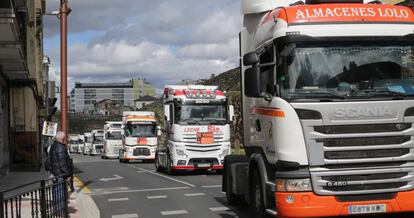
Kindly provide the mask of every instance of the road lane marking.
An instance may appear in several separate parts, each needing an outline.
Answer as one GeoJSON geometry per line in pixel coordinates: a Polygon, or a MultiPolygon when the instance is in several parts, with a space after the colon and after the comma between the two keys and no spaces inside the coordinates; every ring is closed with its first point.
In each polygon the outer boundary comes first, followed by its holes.
{"type": "Polygon", "coordinates": [[[202,188],[220,188],[223,186],[221,185],[205,185],[207,186],[202,186],[202,188]]]}
{"type": "Polygon", "coordinates": [[[99,188],[93,189],[93,192],[101,192],[116,191],[120,191],[129,190],[129,188],[127,187],[112,187],[108,188],[99,188]]]}
{"type": "Polygon", "coordinates": [[[79,190],[83,191],[85,193],[91,193],[91,190],[76,176],[73,177],[75,185],[75,186],[79,188],[79,190]]]}
{"type": "Polygon", "coordinates": [[[147,172],[148,173],[161,177],[177,182],[187,185],[191,187],[195,187],[195,185],[190,183],[188,183],[184,181],[179,180],[165,175],[163,175],[159,173],[150,171],[151,170],[147,170],[143,168],[132,166],[134,165],[126,165],[136,169],[147,172]]]}
{"type": "Polygon", "coordinates": [[[189,213],[185,210],[174,210],[172,211],[161,211],[161,214],[165,216],[172,215],[187,214],[189,213]]]}
{"type": "Polygon", "coordinates": [[[113,199],[108,199],[108,202],[112,202],[123,201],[127,201],[130,199],[128,198],[111,198],[113,199]]]}
{"type": "Polygon", "coordinates": [[[94,195],[106,195],[111,194],[124,193],[141,192],[146,192],[161,191],[174,190],[189,189],[189,187],[169,187],[167,188],[161,188],[145,189],[133,190],[129,190],[111,191],[105,191],[100,193],[98,192],[92,192],[89,194],[94,195]]]}
{"type": "Polygon", "coordinates": [[[112,218],[138,218],[138,214],[123,214],[121,215],[112,215],[112,218]]]}
{"type": "Polygon", "coordinates": [[[158,195],[156,196],[147,196],[147,199],[163,199],[168,197],[165,195],[158,195]]]}
{"type": "Polygon", "coordinates": [[[203,196],[206,194],[204,193],[186,193],[188,194],[183,194],[188,197],[199,196],[203,196]]]}
{"type": "Polygon", "coordinates": [[[102,178],[98,180],[105,182],[116,180],[123,179],[123,177],[115,174],[113,176],[115,177],[109,178],[102,178]]]}
{"type": "Polygon", "coordinates": [[[217,212],[223,211],[227,211],[231,210],[227,207],[213,207],[208,209],[212,210],[210,211],[217,212]]]}

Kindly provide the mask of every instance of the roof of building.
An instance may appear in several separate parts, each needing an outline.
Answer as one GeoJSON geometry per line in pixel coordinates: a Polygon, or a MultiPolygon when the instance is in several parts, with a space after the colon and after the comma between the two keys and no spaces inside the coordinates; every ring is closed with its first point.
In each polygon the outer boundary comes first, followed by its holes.
{"type": "Polygon", "coordinates": [[[136,101],[155,101],[159,99],[152,96],[147,95],[142,97],[141,97],[135,100],[136,101]]]}
{"type": "Polygon", "coordinates": [[[99,101],[93,104],[95,105],[106,102],[110,102],[113,103],[114,101],[110,99],[104,99],[100,101],[99,101]]]}
{"type": "Polygon", "coordinates": [[[133,84],[130,82],[126,82],[128,83],[75,83],[75,88],[133,88],[133,84]]]}

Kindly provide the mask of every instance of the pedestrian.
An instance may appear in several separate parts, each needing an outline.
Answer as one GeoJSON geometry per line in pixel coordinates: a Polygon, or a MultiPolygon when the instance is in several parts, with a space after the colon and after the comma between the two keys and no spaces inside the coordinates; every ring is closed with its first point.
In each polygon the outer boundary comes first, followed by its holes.
{"type": "Polygon", "coordinates": [[[48,150],[49,150],[49,154],[51,169],[51,173],[54,178],[54,184],[52,189],[53,199],[53,207],[55,213],[61,214],[67,203],[67,199],[65,199],[66,187],[64,181],[71,176],[70,174],[71,170],[70,169],[70,165],[68,161],[70,158],[68,152],[64,143],[66,138],[65,133],[59,131],[56,135],[55,140],[48,150]]]}

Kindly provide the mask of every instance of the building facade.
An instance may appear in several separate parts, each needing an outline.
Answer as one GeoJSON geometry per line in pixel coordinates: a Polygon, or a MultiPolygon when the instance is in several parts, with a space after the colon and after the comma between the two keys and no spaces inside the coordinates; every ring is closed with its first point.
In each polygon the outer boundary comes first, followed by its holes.
{"type": "Polygon", "coordinates": [[[135,96],[141,97],[147,95],[155,96],[155,89],[149,83],[144,80],[137,80],[133,79],[126,83],[75,83],[75,87],[72,91],[70,95],[70,107],[72,112],[79,113],[93,113],[95,110],[94,104],[107,99],[113,101],[114,103],[127,106],[133,108],[135,96]]]}
{"type": "Polygon", "coordinates": [[[45,8],[45,0],[33,0],[29,1],[21,0],[0,0],[0,125],[2,128],[0,130],[0,177],[6,174],[10,170],[35,170],[39,169],[42,163],[41,156],[40,133],[39,129],[40,117],[39,111],[44,104],[44,94],[42,69],[43,65],[43,16],[45,8]]]}

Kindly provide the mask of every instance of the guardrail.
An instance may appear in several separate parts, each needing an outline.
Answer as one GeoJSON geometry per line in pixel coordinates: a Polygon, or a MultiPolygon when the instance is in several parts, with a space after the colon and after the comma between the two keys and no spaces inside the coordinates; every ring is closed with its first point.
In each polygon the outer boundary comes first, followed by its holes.
{"type": "Polygon", "coordinates": [[[47,217],[68,218],[68,181],[62,177],[57,178],[33,182],[4,191],[0,191],[0,218],[22,218],[20,217],[45,218],[47,217]]]}

